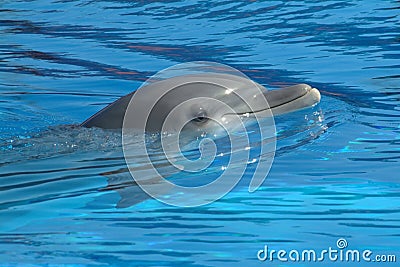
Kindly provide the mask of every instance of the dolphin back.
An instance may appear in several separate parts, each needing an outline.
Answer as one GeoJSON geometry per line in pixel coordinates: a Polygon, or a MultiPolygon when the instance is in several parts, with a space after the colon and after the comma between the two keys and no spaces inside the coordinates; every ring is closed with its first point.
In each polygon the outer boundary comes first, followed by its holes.
{"type": "Polygon", "coordinates": [[[93,115],[81,124],[81,126],[90,128],[91,127],[96,127],[106,129],[118,129],[122,128],[124,116],[128,105],[131,99],[135,92],[135,91],[131,93],[120,98],[93,115]]]}

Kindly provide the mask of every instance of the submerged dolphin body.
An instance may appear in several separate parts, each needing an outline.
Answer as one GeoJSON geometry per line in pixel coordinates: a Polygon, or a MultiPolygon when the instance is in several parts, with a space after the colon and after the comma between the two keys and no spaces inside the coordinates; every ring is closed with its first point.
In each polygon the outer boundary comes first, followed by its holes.
{"type": "MultiPolygon", "coordinates": [[[[233,94],[227,94],[226,91],[232,91],[239,90],[244,91],[248,88],[256,86],[261,90],[262,94],[255,96],[254,100],[260,97],[264,97],[270,106],[260,107],[258,113],[265,111],[266,114],[278,115],[295,111],[305,108],[313,106],[319,102],[321,97],[319,91],[306,84],[300,84],[276,90],[268,90],[261,85],[243,77],[227,74],[203,74],[199,75],[183,75],[148,84],[138,90],[142,90],[146,89],[146,95],[151,99],[155,90],[166,89],[174,89],[163,97],[155,107],[154,117],[149,115],[148,130],[153,131],[159,130],[163,121],[173,108],[175,106],[189,99],[197,97],[210,97],[234,106],[238,114],[254,113],[254,110],[249,110],[248,106],[237,100],[233,94]],[[216,84],[219,86],[212,86],[216,84]]],[[[101,110],[82,123],[81,126],[86,127],[95,127],[107,129],[117,129],[122,128],[125,114],[129,104],[136,91],[122,97],[101,110]]],[[[208,103],[203,103],[196,107],[187,110],[188,116],[193,116],[193,113],[199,113],[199,118],[193,122],[199,122],[203,119],[205,114],[215,113],[215,108],[208,103]]],[[[206,125],[197,123],[193,127],[203,127],[206,125]]]]}

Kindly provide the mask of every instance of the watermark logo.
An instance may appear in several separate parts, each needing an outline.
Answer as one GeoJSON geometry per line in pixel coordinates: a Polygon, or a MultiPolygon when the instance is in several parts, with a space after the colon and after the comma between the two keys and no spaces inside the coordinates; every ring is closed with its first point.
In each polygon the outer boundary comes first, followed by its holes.
{"type": "Polygon", "coordinates": [[[348,246],[347,241],[347,240],[343,238],[340,238],[338,239],[336,244],[339,249],[343,249],[347,247],[348,246]]]}
{"type": "Polygon", "coordinates": [[[294,249],[289,251],[284,249],[278,250],[270,249],[266,244],[263,249],[262,249],[257,252],[257,257],[259,261],[269,261],[271,262],[275,260],[283,262],[322,262],[326,261],[337,262],[377,262],[381,263],[392,262],[396,262],[396,255],[392,254],[375,254],[372,250],[366,249],[368,250],[347,249],[348,245],[347,239],[339,238],[336,243],[336,247],[329,247],[326,249],[320,250],[310,249],[298,250],[294,249]]]}
{"type": "Polygon", "coordinates": [[[267,176],[273,160],[276,146],[274,119],[265,95],[266,89],[252,81],[240,71],[222,64],[207,62],[192,62],[176,65],[160,72],[148,80],[133,95],[127,107],[123,122],[122,135],[123,151],[128,168],[135,181],[146,193],[164,203],[183,207],[203,205],[215,201],[231,191],[243,176],[248,166],[253,165],[252,176],[249,182],[249,192],[255,191],[263,182],[267,176]],[[183,180],[188,176],[196,186],[176,184],[170,181],[171,176],[183,180]],[[197,185],[206,175],[219,175],[207,184],[197,185]],[[257,144],[259,151],[252,154],[252,144],[257,144]],[[248,126],[253,127],[253,135],[249,136],[248,126]]]}

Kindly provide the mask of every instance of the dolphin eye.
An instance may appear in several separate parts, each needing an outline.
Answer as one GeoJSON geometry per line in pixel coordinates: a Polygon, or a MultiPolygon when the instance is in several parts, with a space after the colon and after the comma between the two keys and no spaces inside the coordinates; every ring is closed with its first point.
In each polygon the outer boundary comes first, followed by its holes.
{"type": "Polygon", "coordinates": [[[201,111],[196,114],[196,115],[192,120],[197,123],[203,123],[207,121],[208,119],[207,115],[205,111],[201,110],[201,111]]]}

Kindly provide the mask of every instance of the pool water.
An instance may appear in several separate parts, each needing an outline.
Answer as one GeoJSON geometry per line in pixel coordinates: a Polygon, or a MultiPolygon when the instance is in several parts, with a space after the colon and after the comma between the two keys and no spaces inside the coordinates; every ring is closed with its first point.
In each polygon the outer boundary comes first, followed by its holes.
{"type": "MultiPolygon", "coordinates": [[[[347,239],[348,249],[371,250],[374,255],[397,255],[397,262],[375,263],[371,265],[397,266],[400,259],[400,61],[399,2],[394,0],[272,1],[82,1],[6,1],[0,3],[0,266],[42,266],[47,265],[96,266],[255,266],[260,265],[287,266],[295,263],[276,260],[260,262],[256,253],[267,245],[271,249],[293,250],[338,248],[336,243],[339,238],[347,239]],[[322,91],[322,103],[312,108],[277,117],[275,121],[278,135],[276,156],[268,177],[260,189],[253,193],[246,191],[250,172],[244,176],[244,184],[214,203],[194,208],[170,207],[135,191],[138,197],[122,203],[120,194],[108,184],[110,177],[125,168],[118,132],[74,127],[108,104],[139,87],[141,83],[158,71],[175,64],[197,60],[215,61],[235,67],[259,83],[274,89],[297,83],[308,83],[322,91]]],[[[322,265],[361,266],[367,263],[326,261],[322,262],[296,262],[298,266],[322,265]]]]}

